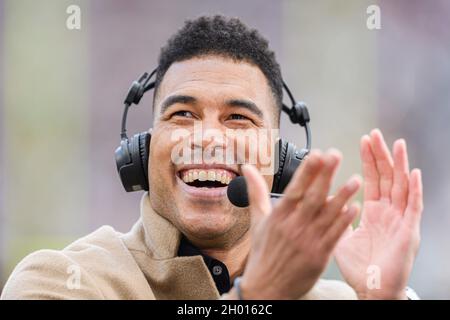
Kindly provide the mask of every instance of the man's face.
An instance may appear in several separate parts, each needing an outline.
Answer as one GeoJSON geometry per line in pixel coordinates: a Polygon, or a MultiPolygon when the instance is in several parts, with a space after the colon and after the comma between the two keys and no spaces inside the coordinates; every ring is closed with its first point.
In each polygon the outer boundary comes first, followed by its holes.
{"type": "MultiPolygon", "coordinates": [[[[271,144],[251,135],[243,142],[235,130],[252,130],[262,138],[261,132],[267,133],[278,127],[275,108],[275,101],[266,78],[259,68],[246,62],[239,62],[217,56],[209,55],[171,64],[159,87],[155,102],[154,114],[155,119],[151,141],[149,163],[149,191],[152,207],[161,215],[169,220],[190,239],[208,246],[231,246],[246,233],[250,225],[250,218],[248,208],[237,208],[230,203],[226,195],[227,185],[231,179],[241,174],[239,163],[250,162],[261,169],[261,159],[256,156],[256,163],[248,160],[261,149],[265,148],[272,152],[271,144]]],[[[273,175],[264,175],[268,185],[272,185],[273,175]]]]}

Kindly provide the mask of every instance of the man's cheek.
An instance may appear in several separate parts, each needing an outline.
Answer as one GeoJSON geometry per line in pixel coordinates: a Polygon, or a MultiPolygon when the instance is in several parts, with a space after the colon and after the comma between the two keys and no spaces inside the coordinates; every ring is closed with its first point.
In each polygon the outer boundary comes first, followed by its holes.
{"type": "Polygon", "coordinates": [[[159,184],[168,184],[170,180],[169,177],[173,174],[172,170],[173,166],[171,164],[169,148],[170,151],[170,146],[165,145],[161,142],[155,139],[150,151],[148,167],[149,177],[150,183],[155,182],[159,184]]]}
{"type": "Polygon", "coordinates": [[[277,150],[276,146],[279,135],[279,129],[267,129],[258,136],[258,151],[257,149],[258,157],[258,166],[262,175],[268,177],[267,181],[271,184],[273,179],[273,174],[277,171],[276,164],[276,154],[277,150]]]}
{"type": "Polygon", "coordinates": [[[248,163],[257,167],[260,171],[262,175],[268,176],[272,176],[276,170],[275,165],[276,164],[274,151],[278,135],[278,129],[256,129],[250,133],[252,134],[243,134],[235,136],[236,156],[238,164],[248,163]]]}

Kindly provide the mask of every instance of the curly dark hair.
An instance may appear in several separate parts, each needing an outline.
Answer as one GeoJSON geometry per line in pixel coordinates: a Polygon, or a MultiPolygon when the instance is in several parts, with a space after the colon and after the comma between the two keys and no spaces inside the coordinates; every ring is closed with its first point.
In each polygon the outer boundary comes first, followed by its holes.
{"type": "Polygon", "coordinates": [[[173,63],[204,55],[213,54],[233,59],[239,61],[245,61],[258,66],[267,79],[278,108],[277,116],[278,120],[282,105],[283,84],[280,67],[275,58],[274,52],[269,49],[268,42],[257,30],[249,28],[237,18],[229,18],[219,15],[213,16],[202,16],[194,20],[187,20],[182,28],[169,39],[167,43],[161,50],[158,63],[158,68],[156,77],[155,94],[166,72],[173,63]]]}

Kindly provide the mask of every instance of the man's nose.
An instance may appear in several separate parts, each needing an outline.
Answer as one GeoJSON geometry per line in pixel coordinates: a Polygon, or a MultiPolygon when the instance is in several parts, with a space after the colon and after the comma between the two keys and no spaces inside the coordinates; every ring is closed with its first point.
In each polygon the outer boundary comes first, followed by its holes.
{"type": "Polygon", "coordinates": [[[210,150],[225,149],[227,145],[226,129],[221,122],[217,119],[206,119],[201,121],[194,126],[194,130],[192,142],[191,147],[194,149],[199,149],[204,150],[207,148],[210,150]]]}

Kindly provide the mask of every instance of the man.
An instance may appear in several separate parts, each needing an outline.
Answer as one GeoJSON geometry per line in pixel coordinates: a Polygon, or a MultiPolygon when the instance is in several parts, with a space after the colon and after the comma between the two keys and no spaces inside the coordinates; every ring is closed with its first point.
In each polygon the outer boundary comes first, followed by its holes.
{"type": "Polygon", "coordinates": [[[420,170],[409,170],[405,141],[395,141],[392,157],[378,129],[361,138],[361,153],[365,183],[363,213],[359,227],[353,231],[351,224],[360,208],[348,202],[361,186],[360,178],[353,176],[332,196],[328,196],[331,183],[341,159],[338,151],[313,151],[295,173],[282,197],[273,207],[268,195],[273,175],[261,175],[262,164],[259,160],[252,164],[207,163],[204,158],[200,163],[188,164],[174,161],[173,152],[180,140],[173,139],[174,132],[186,131],[189,150],[220,149],[227,151],[235,144],[236,137],[228,134],[231,129],[278,129],[282,97],[282,82],[280,69],[265,40],[255,30],[250,30],[238,20],[216,16],[199,18],[189,22],[171,38],[160,54],[154,98],[154,116],[148,168],[149,191],[141,200],[141,217],[129,233],[121,234],[106,226],[79,240],[60,251],[44,250],[33,253],[20,262],[7,282],[2,295],[4,299],[298,299],[405,299],[407,282],[419,244],[419,228],[422,209],[422,191],[420,170]],[[226,186],[236,175],[244,175],[248,184],[250,207],[236,208],[226,198],[226,186]],[[346,283],[319,279],[329,260],[334,254],[346,283]],[[225,140],[205,138],[191,139],[199,122],[204,132],[209,129],[224,133],[225,140]],[[376,277],[372,284],[368,276],[376,277]]]}

